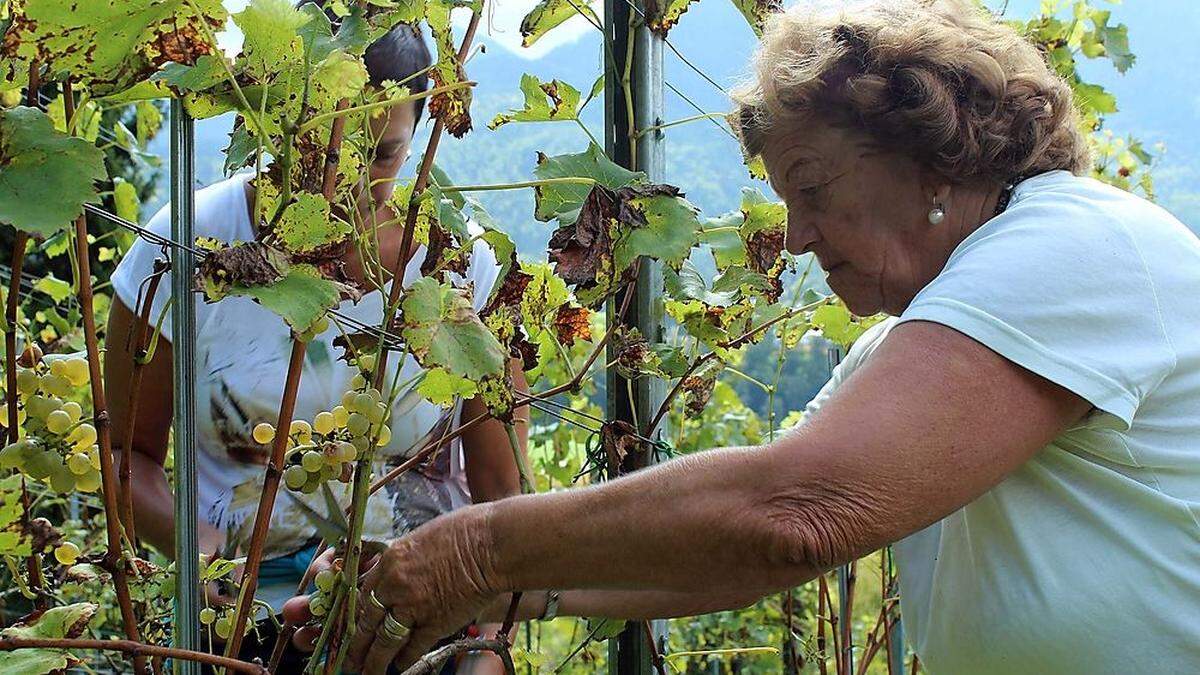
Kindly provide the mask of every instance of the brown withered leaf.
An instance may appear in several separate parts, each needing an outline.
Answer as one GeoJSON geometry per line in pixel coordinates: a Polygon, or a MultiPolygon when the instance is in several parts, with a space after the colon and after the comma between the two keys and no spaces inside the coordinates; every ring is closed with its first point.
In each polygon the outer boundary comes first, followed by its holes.
{"type": "Polygon", "coordinates": [[[649,450],[645,443],[639,438],[633,425],[623,420],[616,420],[602,423],[600,430],[601,445],[604,450],[607,461],[607,470],[609,478],[614,478],[634,470],[641,464],[642,460],[649,450]]]}
{"type": "MultiPolygon", "coordinates": [[[[425,257],[421,267],[422,275],[431,276],[442,260],[445,255],[457,253],[461,246],[450,232],[436,224],[431,224],[428,236],[429,240],[425,257]]],[[[443,264],[436,277],[444,281],[446,272],[454,272],[461,275],[466,275],[469,261],[467,255],[459,254],[443,264]]]]}
{"type": "Polygon", "coordinates": [[[582,289],[587,289],[602,283],[604,271],[613,269],[613,242],[611,232],[613,227],[633,228],[646,226],[647,222],[644,212],[633,203],[634,199],[661,196],[677,197],[681,194],[677,187],[664,184],[641,184],[628,186],[613,190],[597,183],[585,199],[575,222],[558,228],[552,235],[548,246],[550,262],[555,263],[555,270],[565,281],[582,289]]]}
{"type": "Polygon", "coordinates": [[[635,328],[618,327],[613,333],[611,340],[616,354],[616,366],[619,373],[627,379],[634,379],[642,375],[659,375],[660,357],[653,350],[643,335],[635,328]]]}
{"type": "Polygon", "coordinates": [[[568,347],[573,346],[576,340],[591,341],[592,337],[590,322],[591,310],[583,307],[571,307],[563,305],[559,307],[554,317],[553,324],[558,341],[568,347]]]}
{"type": "Polygon", "coordinates": [[[480,314],[484,316],[494,313],[500,307],[519,306],[530,283],[534,277],[520,269],[518,265],[514,263],[480,314]]]}
{"type": "Polygon", "coordinates": [[[288,266],[284,253],[258,242],[243,242],[211,251],[197,266],[197,276],[203,287],[206,279],[218,285],[229,285],[236,284],[246,286],[268,285],[277,282],[285,275],[288,266]]]}
{"type": "Polygon", "coordinates": [[[716,371],[708,375],[689,375],[683,378],[681,385],[681,390],[684,395],[685,413],[689,418],[696,419],[702,415],[713,393],[716,381],[716,371]]]}

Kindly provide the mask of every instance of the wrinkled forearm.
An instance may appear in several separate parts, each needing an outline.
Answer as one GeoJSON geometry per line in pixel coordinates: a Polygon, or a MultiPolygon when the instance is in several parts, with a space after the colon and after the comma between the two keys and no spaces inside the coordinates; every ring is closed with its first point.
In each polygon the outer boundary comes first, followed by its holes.
{"type": "MultiPolygon", "coordinates": [[[[643,591],[608,590],[570,590],[561,592],[556,616],[571,617],[596,617],[631,620],[683,617],[741,608],[750,605],[761,596],[757,593],[734,593],[716,594],[707,592],[695,593],[647,590],[643,591]]],[[[516,616],[517,621],[536,620],[544,615],[547,597],[546,591],[524,592],[516,616]]],[[[511,596],[503,593],[482,615],[482,620],[499,622],[505,618],[511,596]]]]}
{"type": "Polygon", "coordinates": [[[840,526],[819,526],[827,518],[816,495],[804,496],[808,485],[822,482],[813,472],[821,462],[806,463],[806,453],[795,440],[787,447],[715,450],[678,459],[599,486],[553,494],[514,498],[486,507],[485,521],[489,540],[483,571],[497,592],[536,588],[622,589],[716,594],[748,598],[807,581],[849,545],[840,526]]]}

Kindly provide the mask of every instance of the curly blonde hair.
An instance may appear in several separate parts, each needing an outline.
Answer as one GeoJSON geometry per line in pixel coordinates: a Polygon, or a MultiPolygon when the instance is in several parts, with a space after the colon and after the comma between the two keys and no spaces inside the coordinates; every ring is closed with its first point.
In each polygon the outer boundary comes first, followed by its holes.
{"type": "Polygon", "coordinates": [[[771,18],[753,63],[753,79],[732,92],[738,108],[732,119],[749,157],[762,152],[769,135],[786,123],[794,130],[808,118],[864,131],[878,147],[903,154],[952,181],[991,180],[1002,182],[1058,168],[1085,174],[1091,167],[1088,145],[1079,128],[1079,118],[1068,83],[1052,71],[1036,47],[973,0],[876,0],[833,9],[801,4],[771,18]]]}

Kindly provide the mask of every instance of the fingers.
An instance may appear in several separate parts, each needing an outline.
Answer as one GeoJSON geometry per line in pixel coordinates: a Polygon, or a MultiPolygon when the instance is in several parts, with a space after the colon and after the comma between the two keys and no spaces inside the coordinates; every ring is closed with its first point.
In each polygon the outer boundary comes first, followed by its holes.
{"type": "Polygon", "coordinates": [[[393,658],[393,662],[399,672],[402,672],[431,650],[441,637],[437,631],[429,631],[417,629],[412,635],[408,641],[393,658]]]}
{"type": "Polygon", "coordinates": [[[309,605],[310,596],[306,595],[289,598],[284,604],[282,608],[282,613],[286,622],[295,625],[301,625],[306,623],[313,618],[309,605]]]}
{"type": "Polygon", "coordinates": [[[316,575],[320,572],[331,567],[336,556],[336,550],[332,547],[327,547],[311,561],[302,579],[301,588],[307,589],[313,581],[316,575]]]}
{"type": "MultiPolygon", "coordinates": [[[[413,635],[409,629],[407,620],[392,616],[384,618],[384,624],[377,629],[363,659],[361,672],[365,675],[382,675],[387,672],[388,667],[402,651],[408,651],[414,644],[413,635]]],[[[432,645],[436,638],[426,641],[423,635],[416,635],[425,647],[432,645]]],[[[418,657],[425,652],[416,651],[418,657]]]]}
{"type": "Polygon", "coordinates": [[[308,625],[299,628],[294,633],[292,637],[292,643],[299,651],[310,654],[313,650],[316,642],[319,638],[322,630],[322,626],[308,625]]]}
{"type": "Polygon", "coordinates": [[[386,610],[383,606],[375,597],[372,590],[360,590],[355,631],[348,647],[350,662],[352,666],[362,663],[362,658],[374,639],[378,630],[386,615],[386,610]]]}

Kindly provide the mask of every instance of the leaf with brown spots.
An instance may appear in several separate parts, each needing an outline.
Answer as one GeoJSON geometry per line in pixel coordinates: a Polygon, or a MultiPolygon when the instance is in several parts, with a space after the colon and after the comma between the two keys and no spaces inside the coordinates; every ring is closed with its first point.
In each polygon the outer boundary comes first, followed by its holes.
{"type": "Polygon", "coordinates": [[[583,307],[562,306],[557,310],[554,320],[555,333],[559,342],[568,347],[573,346],[576,340],[591,341],[592,335],[590,323],[591,311],[583,307]]]}

